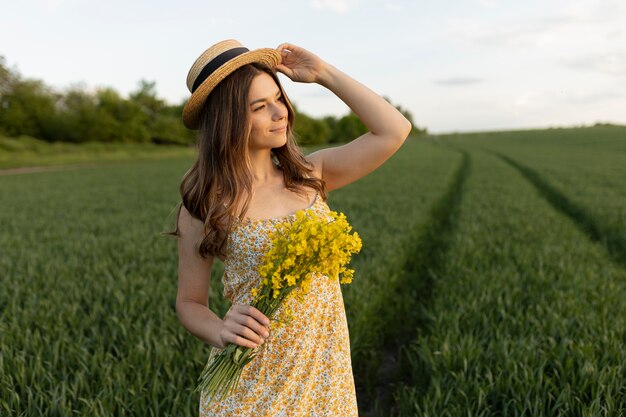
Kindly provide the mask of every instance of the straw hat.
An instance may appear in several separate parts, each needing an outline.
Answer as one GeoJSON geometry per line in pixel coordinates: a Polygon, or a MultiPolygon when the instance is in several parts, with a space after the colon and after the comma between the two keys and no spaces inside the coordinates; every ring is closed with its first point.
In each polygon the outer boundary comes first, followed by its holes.
{"type": "Polygon", "coordinates": [[[221,81],[234,71],[244,65],[255,62],[263,63],[272,68],[281,63],[281,56],[279,52],[270,48],[263,48],[250,51],[239,42],[231,39],[222,41],[210,47],[197,58],[190,70],[187,77],[187,86],[192,95],[184,107],[183,112],[183,121],[186,127],[197,130],[201,110],[209,94],[215,87],[221,81]]]}

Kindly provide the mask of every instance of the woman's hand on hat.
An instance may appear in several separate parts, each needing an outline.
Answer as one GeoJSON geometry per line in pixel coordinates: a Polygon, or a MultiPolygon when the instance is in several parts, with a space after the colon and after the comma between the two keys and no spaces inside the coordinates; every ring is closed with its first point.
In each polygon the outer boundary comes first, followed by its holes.
{"type": "Polygon", "coordinates": [[[323,74],[327,68],[328,64],[317,56],[305,49],[289,43],[283,43],[275,49],[282,54],[282,63],[276,66],[276,70],[286,75],[293,81],[298,82],[309,83],[314,82],[319,83],[323,74]]]}

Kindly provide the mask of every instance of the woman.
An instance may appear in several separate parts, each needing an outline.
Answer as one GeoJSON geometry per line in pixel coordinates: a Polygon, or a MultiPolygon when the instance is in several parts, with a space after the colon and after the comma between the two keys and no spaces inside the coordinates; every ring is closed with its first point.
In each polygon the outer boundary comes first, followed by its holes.
{"type": "Polygon", "coordinates": [[[195,336],[212,346],[209,360],[229,343],[258,349],[257,357],[244,368],[237,390],[229,396],[207,405],[208,393],[203,392],[200,401],[200,416],[213,416],[357,416],[357,407],[351,365],[348,330],[339,282],[315,283],[304,300],[288,299],[294,318],[288,326],[275,326],[259,311],[249,305],[252,301],[251,290],[259,283],[256,267],[269,242],[266,236],[276,222],[286,220],[305,208],[311,208],[321,213],[330,211],[325,201],[328,192],[345,186],[373,171],[398,150],[410,132],[411,125],[400,112],[378,95],[304,48],[285,43],[274,49],[247,50],[238,41],[228,40],[212,46],[197,59],[189,72],[187,84],[192,95],[183,111],[183,120],[189,128],[198,129],[198,160],[184,176],[181,186],[182,200],[177,218],[179,277],[176,310],[181,323],[195,336]],[[292,134],[294,112],[275,72],[280,71],[294,82],[317,83],[329,89],[348,105],[370,131],[342,146],[320,150],[304,157],[295,143],[292,134]],[[212,263],[216,256],[224,262],[224,295],[233,303],[222,320],[209,309],[207,301],[212,263]]]}

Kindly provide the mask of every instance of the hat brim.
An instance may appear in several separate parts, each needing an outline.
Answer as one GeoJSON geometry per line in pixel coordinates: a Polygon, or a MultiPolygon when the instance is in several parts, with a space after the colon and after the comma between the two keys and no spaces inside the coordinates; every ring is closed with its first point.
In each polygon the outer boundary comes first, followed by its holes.
{"type": "Polygon", "coordinates": [[[270,48],[262,48],[246,52],[230,60],[220,67],[205,80],[193,93],[183,108],[183,121],[185,126],[190,129],[197,129],[199,125],[199,117],[203,106],[208,96],[215,86],[230,74],[244,65],[256,62],[265,64],[271,68],[273,68],[280,64],[282,59],[279,52],[270,48]]]}

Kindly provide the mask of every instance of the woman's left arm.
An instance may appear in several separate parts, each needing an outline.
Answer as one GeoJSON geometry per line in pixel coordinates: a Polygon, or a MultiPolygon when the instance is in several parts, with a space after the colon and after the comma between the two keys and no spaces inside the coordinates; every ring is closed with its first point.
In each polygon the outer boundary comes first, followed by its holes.
{"type": "Polygon", "coordinates": [[[282,52],[283,62],[276,68],[294,81],[303,82],[315,82],[329,89],[351,108],[368,129],[369,132],[344,145],[320,150],[307,156],[307,160],[311,162],[321,174],[328,191],[339,188],[351,183],[373,171],[398,150],[411,131],[411,124],[399,111],[379,95],[341,71],[304,49],[290,44],[283,44],[277,49],[282,52]]]}

